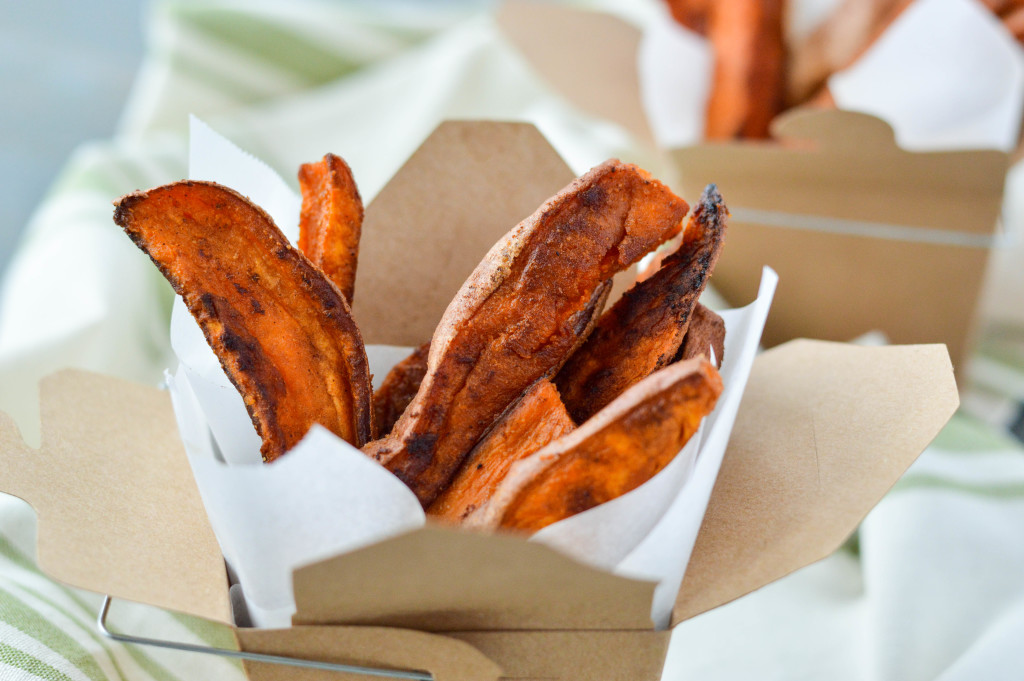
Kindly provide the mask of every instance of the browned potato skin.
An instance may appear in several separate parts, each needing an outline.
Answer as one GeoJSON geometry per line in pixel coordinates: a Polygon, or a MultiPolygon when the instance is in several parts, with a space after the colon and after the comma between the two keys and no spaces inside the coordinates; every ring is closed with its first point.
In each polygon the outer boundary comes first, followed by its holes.
{"type": "Polygon", "coordinates": [[[489,502],[467,516],[464,526],[482,529],[500,528],[532,532],[616,498],[640,486],[668,465],[697,429],[703,417],[712,410],[722,389],[721,378],[712,364],[702,357],[670,365],[636,385],[582,426],[532,455],[514,464],[489,502]]]}
{"type": "Polygon", "coordinates": [[[768,138],[771,120],[782,110],[784,100],[786,57],[783,34],[784,0],[716,0],[708,4],[707,37],[713,46],[715,61],[711,90],[706,112],[705,138],[712,140],[726,140],[738,138],[768,138]]]}
{"type": "Polygon", "coordinates": [[[397,364],[390,370],[373,397],[374,421],[379,434],[385,435],[389,433],[416,394],[427,370],[427,360],[430,346],[428,342],[419,347],[408,357],[397,364]]]}
{"type": "Polygon", "coordinates": [[[388,437],[371,443],[364,450],[408,484],[426,508],[437,497],[480,437],[529,385],[554,373],[589,330],[607,292],[607,280],[677,233],[688,205],[638,167],[609,160],[576,180],[498,242],[456,295],[446,311],[432,339],[428,370],[417,394],[388,437]]]}
{"type": "Polygon", "coordinates": [[[154,262],[196,318],[229,378],[240,392],[262,442],[263,460],[272,461],[296,444],[316,422],[358,447],[364,444],[371,434],[370,376],[362,339],[343,296],[324,274],[291,245],[265,212],[234,191],[211,182],[183,181],[124,196],[115,203],[114,220],[154,262]]]}
{"type": "Polygon", "coordinates": [[[724,357],[725,324],[723,318],[702,304],[698,303],[693,311],[682,346],[677,356],[677,361],[694,358],[701,355],[709,356],[709,348],[713,348],[716,368],[720,368],[724,357]]]}
{"type": "Polygon", "coordinates": [[[633,385],[674,360],[686,335],[692,311],[711,274],[722,247],[728,211],[716,187],[709,184],[690,218],[679,248],[663,260],[660,269],[653,275],[629,289],[598,321],[593,332],[561,369],[554,380],[575,423],[581,424],[633,385]]]}
{"type": "Polygon", "coordinates": [[[427,509],[427,514],[441,520],[458,523],[477,508],[485,504],[515,462],[532,454],[551,442],[571,432],[575,427],[564,406],[554,385],[549,380],[543,379],[529,389],[494,425],[468,456],[449,486],[427,509]]]}
{"type": "Polygon", "coordinates": [[[336,284],[349,304],[353,301],[361,229],[364,213],[363,204],[349,166],[339,157],[329,153],[319,162],[300,165],[298,176],[302,197],[298,246],[302,252],[336,284]]]}

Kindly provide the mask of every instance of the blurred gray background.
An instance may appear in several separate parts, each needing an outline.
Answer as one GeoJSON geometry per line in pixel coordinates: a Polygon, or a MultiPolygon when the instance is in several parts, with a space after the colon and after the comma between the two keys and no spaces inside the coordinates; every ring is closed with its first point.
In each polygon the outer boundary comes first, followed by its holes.
{"type": "Polygon", "coordinates": [[[114,129],[141,59],[144,41],[143,22],[148,4],[147,0],[44,0],[33,2],[22,0],[0,0],[0,149],[0,277],[5,271],[18,237],[73,149],[84,140],[108,138],[114,129]]]}

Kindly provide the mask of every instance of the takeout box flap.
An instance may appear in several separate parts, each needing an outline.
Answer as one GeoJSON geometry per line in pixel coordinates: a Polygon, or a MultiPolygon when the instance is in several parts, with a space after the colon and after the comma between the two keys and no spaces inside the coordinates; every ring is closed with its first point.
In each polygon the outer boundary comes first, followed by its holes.
{"type": "Polygon", "coordinates": [[[231,623],[226,570],[219,546],[210,527],[182,445],[168,395],[164,391],[85,371],[65,370],[45,378],[40,385],[41,413],[41,447],[37,450],[25,445],[12,419],[0,413],[0,488],[29,502],[38,514],[38,563],[41,570],[54,579],[82,589],[149,604],[226,623],[231,623]]]}
{"type": "Polygon", "coordinates": [[[359,267],[353,313],[366,343],[417,347],[430,339],[449,302],[492,245],[576,176],[537,128],[529,123],[465,120],[443,122],[428,137],[366,208],[360,243],[359,267]]]}
{"type": "MultiPolygon", "coordinates": [[[[402,671],[429,671],[436,681],[496,681],[503,676],[502,669],[473,645],[454,638],[417,631],[387,627],[296,626],[286,629],[238,629],[235,633],[240,649],[247,652],[402,671]]],[[[332,681],[366,679],[364,675],[320,671],[245,661],[244,666],[249,681],[286,681],[322,679],[332,681]]]]}
{"type": "Polygon", "coordinates": [[[655,583],[624,578],[581,564],[541,544],[523,541],[522,537],[504,534],[485,534],[429,524],[421,529],[298,569],[292,575],[297,610],[292,622],[299,624],[359,624],[403,627],[431,631],[506,630],[653,629],[650,612],[655,583]]]}
{"type": "Polygon", "coordinates": [[[835,551],[946,423],[959,404],[948,353],[942,345],[868,347],[799,339],[765,352],[755,362],[712,496],[674,609],[673,624],[740,597],[835,551]]]}
{"type": "MultiPolygon", "coordinates": [[[[863,347],[817,341],[797,341],[766,352],[756,359],[725,459],[676,604],[674,623],[734,599],[833,552],[941,428],[959,404],[948,356],[943,346],[863,347]]],[[[67,370],[46,378],[41,385],[42,445],[38,451],[25,446],[10,418],[0,418],[1,488],[30,502],[39,514],[39,565],[45,573],[72,586],[230,623],[225,567],[189,469],[166,392],[89,372],[67,370]]],[[[295,573],[296,623],[398,626],[433,631],[543,629],[650,630],[651,583],[631,580],[586,567],[544,546],[506,535],[487,535],[431,526],[301,568],[295,573]]]]}
{"type": "Polygon", "coordinates": [[[907,152],[896,145],[890,126],[876,117],[847,111],[806,109],[787,112],[774,121],[775,141],[707,143],[671,152],[679,174],[679,190],[689,196],[709,182],[717,183],[732,212],[729,243],[716,267],[714,286],[728,301],[746,300],[758,288],[757,272],[767,264],[779,273],[780,284],[762,340],[769,347],[800,336],[844,341],[880,329],[893,343],[945,343],[958,370],[967,357],[976,306],[1001,207],[1008,156],[998,151],[907,152]]]}
{"type": "Polygon", "coordinates": [[[730,208],[766,210],[986,235],[992,235],[999,214],[1009,157],[1006,153],[993,150],[910,152],[897,146],[891,127],[876,116],[851,111],[806,108],[787,111],[772,122],[773,141],[708,142],[670,151],[680,176],[680,190],[688,195],[715,181],[729,202],[730,208]]]}

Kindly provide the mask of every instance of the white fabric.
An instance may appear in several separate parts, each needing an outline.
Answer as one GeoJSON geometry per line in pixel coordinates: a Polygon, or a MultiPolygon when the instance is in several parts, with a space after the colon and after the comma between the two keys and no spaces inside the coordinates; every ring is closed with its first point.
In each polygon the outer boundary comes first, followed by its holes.
{"type": "Polygon", "coordinates": [[[741,599],[681,624],[673,636],[664,681],[735,679],[829,679],[835,681],[950,681],[1020,679],[1024,670],[1024,455],[1020,450],[981,452],[929,450],[866,519],[859,532],[859,556],[849,548],[741,599]]]}

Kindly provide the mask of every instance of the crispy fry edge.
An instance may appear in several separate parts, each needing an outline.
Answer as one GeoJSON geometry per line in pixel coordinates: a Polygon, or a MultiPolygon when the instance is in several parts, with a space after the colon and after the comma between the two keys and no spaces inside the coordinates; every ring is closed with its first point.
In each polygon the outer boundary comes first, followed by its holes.
{"type": "Polygon", "coordinates": [[[676,234],[688,205],[638,167],[610,160],[574,181],[496,243],[453,299],[432,338],[427,374],[417,395],[395,427],[391,437],[374,442],[364,450],[405,481],[426,506],[430,504],[495,418],[537,379],[549,375],[564,362],[570,350],[580,342],[580,334],[592,325],[592,310],[604,279],[676,234]],[[512,305],[509,290],[500,291],[514,271],[529,277],[516,283],[516,291],[537,288],[541,280],[535,260],[518,261],[525,250],[553,259],[559,272],[546,275],[562,282],[562,306],[571,311],[576,299],[566,297],[574,286],[591,290],[590,300],[565,319],[548,318],[535,307],[521,300],[512,305]],[[464,391],[476,392],[480,374],[508,376],[497,367],[480,369],[480,361],[503,361],[507,359],[514,374],[530,372],[521,383],[516,379],[500,393],[491,390],[497,381],[488,381],[489,400],[502,402],[484,416],[455,401],[464,391]],[[533,344],[536,324],[528,314],[552,326],[550,339],[540,343],[534,357],[526,344],[520,352],[519,334],[533,344]],[[492,339],[467,343],[465,335],[478,326],[499,333],[492,339]],[[518,315],[502,323],[486,317],[499,311],[507,318],[505,304],[522,307],[518,315]],[[445,430],[462,433],[449,442],[445,430]],[[456,338],[462,338],[459,348],[452,348],[456,338]],[[615,213],[599,213],[604,205],[615,213]],[[461,427],[469,420],[471,428],[461,427]]]}
{"type": "MultiPolygon", "coordinates": [[[[154,255],[150,242],[153,237],[145,228],[137,224],[134,215],[135,208],[156,193],[185,188],[198,188],[216,192],[226,201],[232,201],[250,214],[252,222],[259,225],[260,233],[250,232],[250,236],[263,241],[282,267],[293,267],[297,283],[303,294],[320,305],[326,312],[324,319],[346,340],[340,353],[346,364],[345,382],[350,386],[351,433],[337,433],[359,444],[367,442],[372,431],[372,411],[369,404],[370,375],[362,340],[346,302],[336,287],[296,249],[289,244],[268,214],[236,191],[213,182],[182,181],[147,190],[132,192],[115,201],[114,220],[150,259],[184,301],[197,321],[230,380],[242,396],[255,428],[263,440],[262,454],[265,461],[273,461],[298,441],[283,436],[278,425],[270,389],[258,342],[245,328],[234,324],[239,319],[222,319],[224,310],[218,311],[217,299],[206,292],[189,292],[176,272],[154,255]]],[[[233,317],[242,317],[232,309],[233,317]]]]}
{"type": "MultiPolygon", "coordinates": [[[[534,531],[632,491],[662,470],[685,445],[703,418],[712,411],[722,390],[721,376],[704,356],[666,367],[635,385],[580,427],[513,465],[489,502],[467,516],[463,526],[483,530],[506,529],[534,531]],[[635,450],[620,457],[616,463],[638,469],[655,459],[656,464],[645,477],[620,487],[596,494],[585,486],[595,478],[556,478],[559,466],[572,464],[592,453],[604,461],[622,452],[614,447],[625,437],[635,436],[638,425],[636,415],[640,414],[640,423],[647,419],[656,429],[672,425],[664,421],[663,407],[651,406],[657,401],[664,402],[680,397],[672,392],[695,393],[684,398],[673,422],[680,430],[667,451],[648,452],[647,458],[639,457],[635,450]],[[524,524],[514,517],[525,504],[542,505],[550,504],[550,513],[540,521],[524,524]]],[[[644,443],[631,442],[638,448],[644,443]]]]}
{"type": "Polygon", "coordinates": [[[662,259],[661,266],[655,273],[629,289],[597,322],[593,332],[569,359],[554,379],[569,413],[578,424],[584,422],[635,383],[672,362],[683,345],[693,311],[710,278],[723,246],[728,216],[728,210],[716,186],[712,184],[706,187],[688,222],[677,250],[662,259]]]}
{"type": "Polygon", "coordinates": [[[364,207],[352,171],[344,160],[328,152],[320,162],[301,164],[298,176],[302,199],[298,248],[335,283],[350,306],[354,296],[362,222],[364,217],[364,207]]]}

